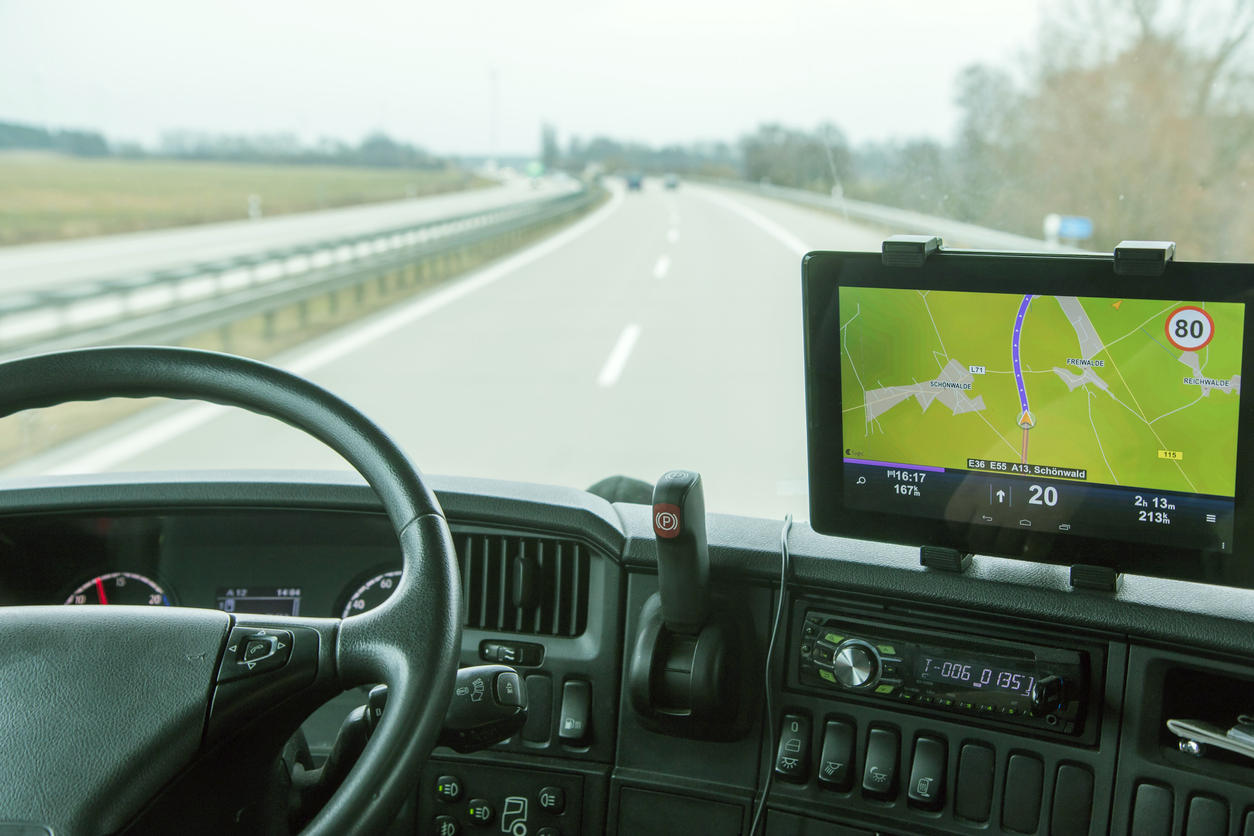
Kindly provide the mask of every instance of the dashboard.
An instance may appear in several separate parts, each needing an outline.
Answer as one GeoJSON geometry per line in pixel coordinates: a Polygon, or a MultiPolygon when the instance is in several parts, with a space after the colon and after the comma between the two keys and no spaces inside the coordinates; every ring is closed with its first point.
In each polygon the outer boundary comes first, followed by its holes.
{"type": "MultiPolygon", "coordinates": [[[[1066,568],[978,555],[964,572],[924,567],[918,549],[819,535],[805,525],[793,526],[789,580],[780,596],[779,522],[713,514],[707,518],[712,578],[719,607],[742,612],[758,658],[770,663],[745,673],[749,721],[735,740],[700,739],[659,729],[638,711],[629,693],[636,642],[658,584],[656,540],[648,506],[609,503],[582,491],[467,479],[431,479],[453,528],[464,578],[462,665],[502,660],[518,669],[530,695],[527,726],[512,739],[476,755],[435,750],[392,834],[746,834],[767,787],[764,833],[857,836],[869,834],[1241,834],[1254,832],[1254,763],[1218,749],[1197,756],[1183,751],[1164,721],[1184,715],[1214,722],[1247,710],[1254,687],[1254,593],[1129,574],[1116,592],[1072,588],[1066,568]],[[1055,677],[1064,683],[1049,706],[1034,705],[1033,683],[1055,677]],[[773,653],[768,642],[780,604],[784,613],[773,653]]],[[[331,616],[376,602],[400,552],[372,492],[352,474],[228,472],[30,479],[11,484],[0,526],[0,602],[20,605],[135,596],[140,603],[331,616]]],[[[310,718],[306,733],[326,751],[343,714],[366,698],[352,691],[310,718]]]]}

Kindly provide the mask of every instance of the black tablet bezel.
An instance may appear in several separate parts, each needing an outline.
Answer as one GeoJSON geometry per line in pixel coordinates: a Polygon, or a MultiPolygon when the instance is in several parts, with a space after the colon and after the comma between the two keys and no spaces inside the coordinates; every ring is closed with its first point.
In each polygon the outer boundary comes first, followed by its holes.
{"type": "Polygon", "coordinates": [[[1170,261],[1161,277],[1116,276],[1111,255],[989,253],[941,250],[919,267],[885,267],[879,252],[811,252],[802,263],[808,450],[809,503],[812,528],[824,534],[917,546],[943,546],[967,553],[1002,556],[1063,565],[1096,565],[1134,574],[1254,588],[1254,518],[1251,497],[1254,439],[1249,437],[1254,423],[1254,399],[1242,397],[1239,412],[1234,527],[1234,553],[1162,547],[1138,542],[998,527],[848,508],[844,496],[842,398],[838,364],[835,376],[819,372],[812,361],[816,335],[825,317],[838,310],[840,286],[934,290],[1236,302],[1248,305],[1242,358],[1254,355],[1254,265],[1170,261]]]}

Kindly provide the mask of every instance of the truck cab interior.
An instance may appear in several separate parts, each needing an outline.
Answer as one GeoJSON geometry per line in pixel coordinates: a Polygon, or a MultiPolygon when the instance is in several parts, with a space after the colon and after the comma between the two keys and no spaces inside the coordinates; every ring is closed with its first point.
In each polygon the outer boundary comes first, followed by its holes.
{"type": "MultiPolygon", "coordinates": [[[[985,214],[845,196],[829,142],[815,181],[796,184],[689,170],[673,158],[504,175],[443,214],[385,222],[328,243],[268,244],[279,279],[75,330],[81,312],[140,291],[116,278],[0,299],[0,449],[14,437],[32,449],[0,470],[0,836],[136,836],[150,834],[466,836],[1254,836],[1254,408],[1241,399],[1241,359],[1254,348],[1243,314],[1254,298],[1246,207],[1193,195],[1216,235],[1122,215],[1118,232],[1079,216],[1047,216],[1044,239],[993,198],[985,214]],[[287,315],[327,323],[257,360],[244,355],[238,321],[280,331],[287,315]],[[111,416],[44,446],[30,417],[51,409],[65,423],[111,416]],[[23,348],[15,328],[55,309],[60,330],[23,348]],[[581,459],[623,465],[587,480],[581,459]],[[134,415],[118,403],[170,400],[134,415]],[[360,321],[336,319],[356,303],[360,321]]],[[[1131,49],[1170,51],[1151,3],[1094,3],[1126,15],[1131,49]]],[[[262,269],[242,257],[211,269],[199,254],[196,272],[147,271],[143,291],[262,269]]],[[[1247,120],[1233,75],[1215,69],[1228,120],[1247,120]]],[[[993,167],[1024,193],[1050,177],[993,167]]],[[[743,143],[744,160],[791,142],[780,128],[768,144],[743,143]]],[[[1251,161],[1248,138],[1231,153],[1233,178],[1251,161]]],[[[857,157],[904,164],[908,148],[857,157]]],[[[1067,77],[1105,65],[1087,53],[1067,77]]],[[[968,183],[958,198],[988,197],[987,185],[968,183]]]]}

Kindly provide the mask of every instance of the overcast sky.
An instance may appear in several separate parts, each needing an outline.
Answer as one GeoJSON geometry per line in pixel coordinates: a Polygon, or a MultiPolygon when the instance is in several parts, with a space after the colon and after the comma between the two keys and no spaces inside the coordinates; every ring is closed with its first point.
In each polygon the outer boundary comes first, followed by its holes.
{"type": "Polygon", "coordinates": [[[766,120],[807,127],[830,119],[856,141],[925,135],[947,140],[955,124],[952,87],[956,71],[975,61],[1014,65],[1034,41],[1039,14],[1036,0],[775,0],[755,4],[706,0],[457,0],[435,3],[382,0],[218,0],[193,4],[176,0],[0,0],[0,121],[96,129],[111,137],[153,143],[167,130],[196,130],[235,134],[293,133],[308,142],[324,136],[353,141],[376,129],[444,154],[535,153],[543,121],[556,125],[560,137],[606,135],[656,144],[734,138],[766,120]],[[495,71],[499,98],[496,148],[492,147],[491,88],[495,71]]]}

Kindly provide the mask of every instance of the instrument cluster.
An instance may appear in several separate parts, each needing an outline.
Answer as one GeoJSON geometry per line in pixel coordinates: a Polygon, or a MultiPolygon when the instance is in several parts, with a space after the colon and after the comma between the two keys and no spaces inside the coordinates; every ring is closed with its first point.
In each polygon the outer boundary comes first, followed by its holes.
{"type": "Polygon", "coordinates": [[[54,604],[85,605],[193,606],[219,609],[229,613],[325,617],[346,617],[371,610],[387,600],[400,579],[400,550],[384,516],[367,513],[271,510],[267,511],[218,511],[172,515],[96,516],[47,515],[0,519],[0,605],[54,604]]]}

